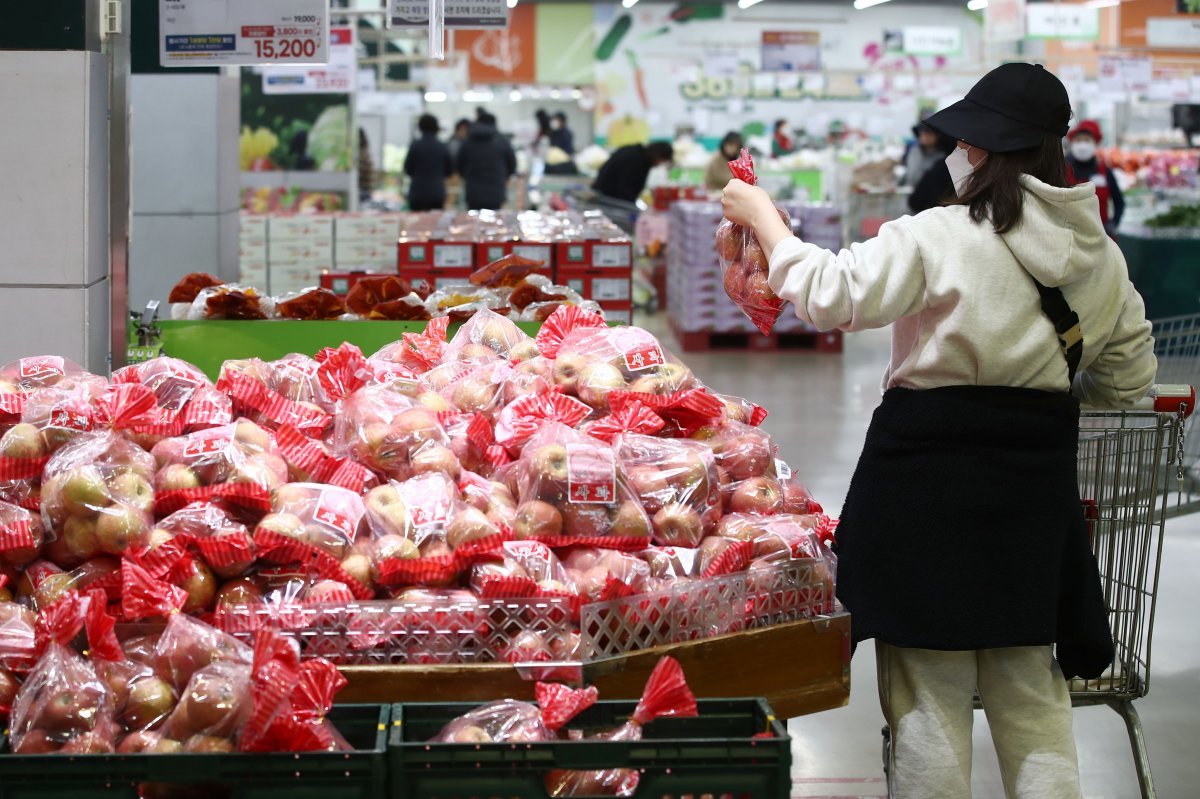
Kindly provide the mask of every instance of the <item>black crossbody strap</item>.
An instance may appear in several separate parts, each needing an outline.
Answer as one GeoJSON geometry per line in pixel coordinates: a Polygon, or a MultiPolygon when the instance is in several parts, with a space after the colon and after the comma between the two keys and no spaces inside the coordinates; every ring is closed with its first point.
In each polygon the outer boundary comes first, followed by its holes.
{"type": "Polygon", "coordinates": [[[1038,290],[1043,311],[1054,325],[1060,346],[1068,363],[1069,379],[1072,385],[1080,364],[1083,352],[1083,338],[1078,315],[1071,309],[1061,289],[1048,287],[1033,277],[1035,284],[1038,290]]]}

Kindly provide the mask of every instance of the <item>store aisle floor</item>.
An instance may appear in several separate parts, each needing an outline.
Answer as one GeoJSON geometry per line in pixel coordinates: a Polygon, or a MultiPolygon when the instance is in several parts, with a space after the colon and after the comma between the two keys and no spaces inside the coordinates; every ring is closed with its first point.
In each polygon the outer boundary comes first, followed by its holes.
{"type": "MultiPolygon", "coordinates": [[[[871,414],[879,400],[879,380],[888,359],[889,341],[886,331],[847,335],[845,353],[842,357],[811,354],[688,353],[685,358],[700,378],[716,390],[750,397],[772,411],[764,426],[775,438],[781,453],[831,513],[836,515],[844,499],[871,414]]],[[[1200,542],[1200,514],[1168,522],[1154,643],[1151,693],[1136,704],[1143,720],[1160,798],[1200,796],[1200,759],[1194,755],[1194,743],[1200,735],[1200,642],[1196,636],[1195,609],[1200,602],[1200,542]]],[[[792,721],[789,726],[794,738],[794,796],[809,799],[844,799],[885,796],[880,763],[882,719],[876,694],[874,648],[866,643],[853,660],[851,701],[848,707],[792,721]]],[[[1139,795],[1123,721],[1107,707],[1076,709],[1075,721],[1085,795],[1090,799],[1125,799],[1139,795]]],[[[997,763],[982,713],[975,715],[974,799],[1003,797],[997,763]]],[[[661,316],[638,321],[673,343],[661,316]]]]}

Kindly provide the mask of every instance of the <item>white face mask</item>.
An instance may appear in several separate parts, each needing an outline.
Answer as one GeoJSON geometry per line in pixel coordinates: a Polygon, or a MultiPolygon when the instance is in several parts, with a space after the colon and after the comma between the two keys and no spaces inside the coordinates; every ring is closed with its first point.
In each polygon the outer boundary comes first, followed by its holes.
{"type": "Polygon", "coordinates": [[[968,156],[969,148],[956,147],[945,160],[946,165],[951,177],[957,195],[961,196],[967,182],[975,168],[970,162],[968,156]]]}
{"type": "Polygon", "coordinates": [[[1096,151],[1096,145],[1093,141],[1076,140],[1070,144],[1070,152],[1073,158],[1078,161],[1090,161],[1095,157],[1096,151]]]}

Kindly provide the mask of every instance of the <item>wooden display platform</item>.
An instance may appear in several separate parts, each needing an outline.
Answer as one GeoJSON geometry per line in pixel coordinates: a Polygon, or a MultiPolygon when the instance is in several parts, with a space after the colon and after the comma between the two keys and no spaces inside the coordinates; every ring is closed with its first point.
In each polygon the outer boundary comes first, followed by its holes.
{"type": "MultiPolygon", "coordinates": [[[[850,614],[838,613],[828,617],[793,622],[698,641],[665,645],[584,665],[584,681],[597,687],[603,699],[638,699],[651,670],[662,655],[669,654],[678,659],[697,698],[764,696],[780,718],[790,718],[844,706],[850,698],[850,614]]],[[[533,700],[534,682],[523,679],[517,667],[507,664],[466,664],[439,666],[411,665],[341,667],[350,684],[338,694],[338,702],[357,703],[488,701],[504,698],[533,700]]]]}

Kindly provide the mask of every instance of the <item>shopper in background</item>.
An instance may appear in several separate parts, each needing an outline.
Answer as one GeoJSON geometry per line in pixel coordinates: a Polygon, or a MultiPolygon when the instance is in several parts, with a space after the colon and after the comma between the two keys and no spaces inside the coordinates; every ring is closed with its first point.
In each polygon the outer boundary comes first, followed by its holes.
{"type": "Polygon", "coordinates": [[[711,191],[720,191],[728,182],[731,175],[728,162],[736,159],[744,145],[741,134],[735,131],[730,131],[724,137],[709,163],[705,173],[705,185],[711,191]]]}
{"type": "Polygon", "coordinates": [[[373,195],[376,177],[375,167],[368,140],[363,129],[359,127],[358,134],[358,166],[359,176],[358,181],[360,201],[369,201],[373,195]]]}
{"type": "Polygon", "coordinates": [[[409,209],[413,211],[426,211],[444,208],[446,200],[446,179],[454,172],[449,146],[438,139],[439,124],[436,118],[429,114],[423,114],[418,121],[419,138],[412,142],[405,159],[404,172],[411,179],[408,194],[409,209]]]}
{"type": "Polygon", "coordinates": [[[645,188],[650,170],[656,167],[673,162],[674,155],[672,146],[669,142],[655,141],[648,144],[638,144],[625,146],[613,153],[600,169],[591,187],[600,194],[632,203],[636,201],[645,188]]]}
{"type": "Polygon", "coordinates": [[[790,127],[785,119],[779,119],[775,121],[772,143],[772,156],[777,157],[795,152],[795,142],[792,136],[790,127]]]}
{"type": "Polygon", "coordinates": [[[457,156],[462,144],[467,138],[472,124],[470,120],[463,118],[456,122],[452,136],[447,142],[451,157],[453,163],[457,163],[457,156]]]}
{"type": "Polygon", "coordinates": [[[567,125],[567,117],[564,112],[558,111],[551,117],[550,124],[549,142],[552,147],[556,147],[562,150],[569,156],[574,157],[575,151],[573,133],[567,125]]]}
{"type": "Polygon", "coordinates": [[[1113,662],[1113,640],[1077,486],[1079,402],[1120,408],[1144,396],[1156,375],[1151,328],[1120,251],[1099,224],[1092,185],[1069,187],[1061,142],[1071,114],[1064,85],[1039,66],[1012,62],[987,73],[962,100],[931,117],[927,123],[959,142],[947,161],[958,195],[956,204],[885,224],[878,237],[835,254],[794,238],[763,190],[733,180],[723,196],[727,218],[753,228],[769,258],[769,287],[819,330],[878,328],[893,324],[892,360],[837,529],[838,596],[852,614],[854,640],[876,639],[881,704],[892,733],[891,774],[898,799],[971,796],[972,696],[977,690],[990,723],[1007,797],[1068,799],[1081,796],[1067,676],[1097,677],[1113,662]]]}
{"type": "Polygon", "coordinates": [[[1124,211],[1124,198],[1116,177],[1098,154],[1096,149],[1103,139],[1099,124],[1092,120],[1083,120],[1067,134],[1069,145],[1067,157],[1068,178],[1072,186],[1091,182],[1095,185],[1101,218],[1108,233],[1112,236],[1118,227],[1124,211]]]}
{"type": "Polygon", "coordinates": [[[481,108],[477,113],[477,121],[470,129],[469,135],[460,147],[456,163],[457,171],[463,177],[465,201],[468,210],[496,210],[501,208],[506,200],[506,183],[516,170],[516,159],[511,143],[497,131],[495,116],[481,108]]]}
{"type": "Polygon", "coordinates": [[[918,183],[914,187],[907,200],[908,207],[914,213],[920,213],[930,208],[942,206],[956,198],[953,181],[945,160],[957,146],[954,140],[938,133],[938,160],[928,167],[918,183]]]}
{"type": "Polygon", "coordinates": [[[929,169],[940,163],[943,163],[948,151],[946,144],[948,140],[923,122],[912,128],[916,141],[908,148],[904,159],[905,173],[900,182],[901,186],[916,187],[929,169]]]}

